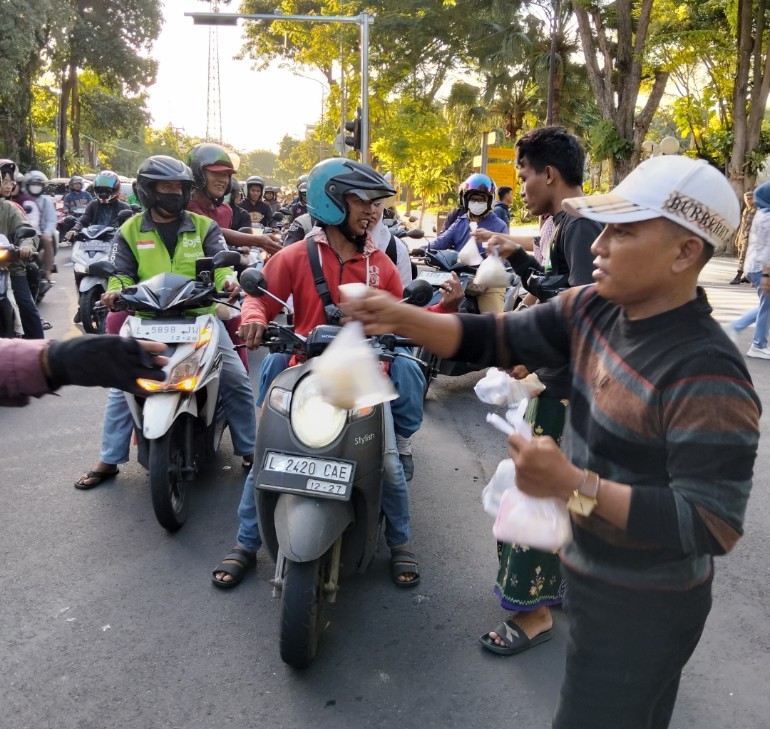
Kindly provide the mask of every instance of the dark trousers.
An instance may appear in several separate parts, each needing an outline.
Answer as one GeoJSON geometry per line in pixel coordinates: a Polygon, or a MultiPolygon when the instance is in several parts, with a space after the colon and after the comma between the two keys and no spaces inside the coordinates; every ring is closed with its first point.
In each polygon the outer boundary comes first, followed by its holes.
{"type": "Polygon", "coordinates": [[[711,607],[711,578],[705,583],[687,591],[633,590],[611,585],[576,573],[561,564],[567,587],[564,604],[569,623],[569,631],[565,675],[552,729],[664,729],[668,727],[675,703],[682,670],[698,643],[711,607]]]}
{"type": "Polygon", "coordinates": [[[30,289],[26,274],[18,275],[11,275],[11,284],[21,321],[22,328],[26,339],[44,339],[44,333],[40,316],[30,289]]]}

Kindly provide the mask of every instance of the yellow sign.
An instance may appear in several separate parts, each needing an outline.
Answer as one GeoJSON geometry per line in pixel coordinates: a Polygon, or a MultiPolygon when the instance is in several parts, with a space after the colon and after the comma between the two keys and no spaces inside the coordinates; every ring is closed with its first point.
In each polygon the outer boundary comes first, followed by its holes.
{"type": "Polygon", "coordinates": [[[507,163],[488,163],[487,168],[487,174],[496,184],[498,188],[501,186],[509,186],[515,189],[516,171],[514,165],[507,163]]]}
{"type": "Polygon", "coordinates": [[[516,159],[517,150],[514,148],[490,147],[488,149],[488,158],[491,159],[512,160],[516,159]]]}

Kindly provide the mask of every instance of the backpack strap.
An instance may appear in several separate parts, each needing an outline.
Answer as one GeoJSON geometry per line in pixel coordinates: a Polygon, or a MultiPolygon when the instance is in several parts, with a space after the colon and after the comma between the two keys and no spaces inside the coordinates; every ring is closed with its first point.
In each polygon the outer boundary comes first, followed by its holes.
{"type": "Polygon", "coordinates": [[[313,236],[309,236],[306,241],[308,256],[315,287],[324,307],[326,307],[333,304],[327,282],[323,273],[318,248],[317,242],[313,236]]]}
{"type": "Polygon", "coordinates": [[[385,252],[390,259],[394,265],[397,265],[397,240],[395,236],[391,234],[391,236],[385,252]]]}

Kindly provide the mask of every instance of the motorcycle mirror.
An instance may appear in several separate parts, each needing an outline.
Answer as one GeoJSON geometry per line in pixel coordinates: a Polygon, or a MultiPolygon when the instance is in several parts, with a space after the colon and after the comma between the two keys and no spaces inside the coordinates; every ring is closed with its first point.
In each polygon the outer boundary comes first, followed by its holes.
{"type": "Polygon", "coordinates": [[[235,266],[239,264],[241,259],[239,252],[227,250],[222,250],[215,254],[212,260],[214,269],[224,267],[235,266]]]}
{"type": "Polygon", "coordinates": [[[14,240],[17,241],[33,237],[37,235],[35,228],[26,225],[18,227],[14,234],[14,240]]]}
{"type": "Polygon", "coordinates": [[[419,218],[415,215],[410,215],[408,219],[411,223],[417,222],[417,221],[419,218]]]}
{"type": "Polygon", "coordinates": [[[111,261],[105,260],[99,260],[89,265],[89,274],[94,275],[100,278],[108,278],[116,274],[117,270],[115,265],[111,261]]]}
{"type": "Polygon", "coordinates": [[[195,268],[196,278],[199,278],[201,273],[205,272],[209,272],[213,271],[214,266],[213,259],[208,257],[203,257],[205,258],[200,258],[195,261],[195,268]]]}
{"type": "Polygon", "coordinates": [[[266,278],[262,272],[252,268],[248,268],[240,274],[239,282],[242,289],[248,294],[257,297],[259,297],[267,293],[268,286],[266,278]]]}
{"type": "Polygon", "coordinates": [[[433,297],[433,287],[429,282],[423,279],[414,279],[404,290],[403,295],[406,302],[416,306],[423,307],[429,303],[433,297]]]}
{"type": "Polygon", "coordinates": [[[406,237],[415,239],[419,239],[424,237],[424,232],[420,229],[412,229],[406,232],[406,237]]]}
{"type": "Polygon", "coordinates": [[[125,209],[118,212],[117,218],[118,222],[122,224],[132,217],[135,214],[133,210],[129,209],[125,209]]]}

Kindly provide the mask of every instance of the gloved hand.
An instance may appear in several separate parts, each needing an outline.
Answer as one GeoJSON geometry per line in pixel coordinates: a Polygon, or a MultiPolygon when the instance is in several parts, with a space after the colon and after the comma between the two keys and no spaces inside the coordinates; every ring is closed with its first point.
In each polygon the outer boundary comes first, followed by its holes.
{"type": "Polygon", "coordinates": [[[114,335],[76,337],[65,341],[52,341],[47,350],[47,378],[53,390],[69,385],[112,387],[137,394],[144,392],[136,385],[136,379],[141,378],[164,381],[166,376],[161,367],[167,362],[167,358],[156,356],[166,350],[165,344],[153,342],[143,342],[114,335]]]}

